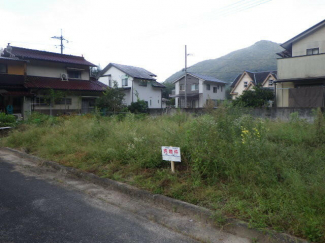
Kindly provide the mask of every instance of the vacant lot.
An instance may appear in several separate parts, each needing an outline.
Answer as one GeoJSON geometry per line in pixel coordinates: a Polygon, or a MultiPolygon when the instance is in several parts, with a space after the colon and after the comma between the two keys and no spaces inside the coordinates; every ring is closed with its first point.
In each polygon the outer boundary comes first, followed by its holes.
{"type": "Polygon", "coordinates": [[[8,137],[2,139],[2,145],[21,149],[38,156],[113,179],[126,182],[148,190],[210,208],[216,211],[215,216],[216,223],[223,224],[225,216],[238,218],[248,221],[254,228],[264,228],[268,227],[319,242],[325,242],[325,120],[319,111],[313,124],[301,121],[293,115],[291,121],[287,123],[261,120],[242,114],[240,110],[222,108],[208,115],[194,117],[181,113],[171,116],[149,117],[132,115],[108,117],[91,116],[49,117],[35,114],[27,123],[19,125],[8,137]],[[169,162],[161,160],[161,146],[181,146],[182,162],[176,164],[177,173],[171,175],[169,162]]]}

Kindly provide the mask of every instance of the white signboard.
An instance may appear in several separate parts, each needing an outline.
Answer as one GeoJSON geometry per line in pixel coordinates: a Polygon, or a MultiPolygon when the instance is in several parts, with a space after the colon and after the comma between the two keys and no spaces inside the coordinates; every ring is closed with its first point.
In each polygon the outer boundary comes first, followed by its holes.
{"type": "Polygon", "coordinates": [[[180,162],[181,162],[181,157],[180,148],[178,147],[162,146],[162,156],[163,160],[169,161],[180,162]]]}

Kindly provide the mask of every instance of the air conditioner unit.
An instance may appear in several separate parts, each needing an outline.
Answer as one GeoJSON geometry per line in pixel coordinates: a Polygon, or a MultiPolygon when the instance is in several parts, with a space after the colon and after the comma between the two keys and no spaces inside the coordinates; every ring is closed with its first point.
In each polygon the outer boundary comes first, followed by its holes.
{"type": "Polygon", "coordinates": [[[61,73],[61,80],[64,81],[68,81],[68,74],[64,73],[61,73]]]}

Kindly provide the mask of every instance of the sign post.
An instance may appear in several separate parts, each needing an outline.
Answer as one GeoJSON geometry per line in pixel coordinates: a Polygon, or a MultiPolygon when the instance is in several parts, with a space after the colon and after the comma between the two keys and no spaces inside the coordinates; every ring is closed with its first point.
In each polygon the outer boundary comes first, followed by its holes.
{"type": "Polygon", "coordinates": [[[175,173],[175,163],[173,162],[181,162],[181,157],[180,148],[178,147],[162,146],[162,156],[163,160],[170,161],[171,161],[171,169],[172,173],[175,173]]]}

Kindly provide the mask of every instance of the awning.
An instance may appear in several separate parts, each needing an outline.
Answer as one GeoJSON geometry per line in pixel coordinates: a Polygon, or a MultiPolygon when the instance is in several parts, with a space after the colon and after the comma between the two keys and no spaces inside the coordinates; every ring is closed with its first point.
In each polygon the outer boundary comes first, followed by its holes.
{"type": "MultiPolygon", "coordinates": [[[[199,98],[199,94],[197,93],[193,94],[187,94],[187,98],[199,98]]],[[[169,97],[175,98],[176,97],[185,98],[185,94],[179,94],[177,95],[170,95],[169,97]]]]}

